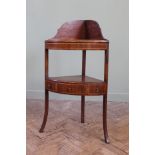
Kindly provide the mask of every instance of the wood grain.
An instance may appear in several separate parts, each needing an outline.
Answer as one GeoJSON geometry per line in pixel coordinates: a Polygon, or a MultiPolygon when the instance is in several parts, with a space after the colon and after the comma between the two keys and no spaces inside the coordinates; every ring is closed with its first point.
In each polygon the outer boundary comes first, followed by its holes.
{"type": "Polygon", "coordinates": [[[67,50],[104,50],[108,48],[109,41],[103,37],[99,24],[95,21],[91,20],[74,20],[76,21],[67,22],[62,25],[58,30],[55,36],[45,41],[45,48],[49,49],[62,50],[60,49],[67,50]]]}
{"type": "Polygon", "coordinates": [[[45,131],[44,133],[39,133],[38,129],[40,126],[43,114],[44,100],[27,100],[27,155],[127,155],[128,153],[128,103],[108,102],[108,127],[110,139],[111,143],[108,145],[103,142],[102,116],[102,102],[85,101],[86,107],[85,111],[86,115],[85,119],[85,123],[80,124],[80,101],[63,101],[49,100],[49,115],[45,131]]]}
{"type": "Polygon", "coordinates": [[[106,93],[107,93],[106,88],[106,83],[104,81],[100,80],[90,77],[83,75],[78,75],[76,76],[69,76],[53,77],[49,77],[46,83],[46,87],[49,91],[63,94],[78,95],[85,95],[89,96],[98,95],[102,95],[106,93]]]}

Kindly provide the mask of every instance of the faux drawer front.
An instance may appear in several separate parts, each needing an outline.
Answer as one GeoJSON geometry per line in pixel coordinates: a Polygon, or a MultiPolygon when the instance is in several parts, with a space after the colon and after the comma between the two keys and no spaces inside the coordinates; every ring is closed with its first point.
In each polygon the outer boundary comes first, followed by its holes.
{"type": "Polygon", "coordinates": [[[78,84],[73,84],[59,83],[48,83],[47,85],[47,89],[53,92],[65,94],[76,95],[81,95],[83,90],[83,86],[78,84]]]}
{"type": "Polygon", "coordinates": [[[95,95],[93,96],[98,95],[103,95],[105,92],[105,85],[101,84],[75,84],[77,83],[73,84],[63,83],[52,82],[48,82],[46,86],[46,88],[50,91],[58,93],[66,94],[75,95],[85,95],[90,96],[95,95]]]}
{"type": "Polygon", "coordinates": [[[106,91],[105,86],[106,85],[100,84],[92,84],[90,85],[85,85],[85,94],[89,96],[90,94],[90,96],[97,95],[101,95],[105,94],[106,91]]]}

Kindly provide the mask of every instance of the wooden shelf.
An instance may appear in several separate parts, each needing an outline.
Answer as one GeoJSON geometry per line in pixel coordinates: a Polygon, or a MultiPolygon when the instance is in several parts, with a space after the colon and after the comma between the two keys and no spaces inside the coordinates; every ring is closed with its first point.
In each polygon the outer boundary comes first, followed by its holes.
{"type": "Polygon", "coordinates": [[[53,77],[49,77],[46,81],[46,88],[50,91],[58,93],[73,95],[85,95],[90,96],[95,95],[93,96],[101,95],[105,94],[106,86],[105,82],[101,80],[96,79],[91,77],[86,76],[82,78],[82,76],[80,75],[77,75],[73,76],[69,76],[53,77]]]}

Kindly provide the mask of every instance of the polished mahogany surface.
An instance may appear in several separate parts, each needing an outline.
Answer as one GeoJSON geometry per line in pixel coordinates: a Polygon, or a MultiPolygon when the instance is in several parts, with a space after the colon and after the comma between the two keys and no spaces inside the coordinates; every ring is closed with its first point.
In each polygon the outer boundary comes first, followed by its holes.
{"type": "Polygon", "coordinates": [[[108,73],[109,41],[103,37],[100,26],[96,21],[90,20],[77,20],[75,21],[67,22],[62,25],[58,30],[54,37],[45,41],[45,109],[44,116],[41,128],[40,127],[40,132],[43,132],[46,124],[48,114],[49,100],[49,92],[53,92],[58,93],[72,95],[77,95],[81,96],[81,123],[85,123],[85,96],[94,96],[103,95],[103,124],[105,143],[109,143],[107,127],[107,102],[108,80],[108,73]],[[82,70],[81,75],[73,76],[51,77],[50,78],[48,74],[49,66],[49,50],[82,50],[82,70]],[[104,77],[103,81],[90,77],[86,76],[86,50],[104,50],[105,56],[102,58],[105,59],[104,64],[104,77]]]}
{"type": "Polygon", "coordinates": [[[49,77],[48,80],[50,81],[51,80],[57,82],[59,81],[60,82],[77,83],[94,83],[98,82],[99,83],[103,83],[104,81],[91,77],[87,76],[82,77],[82,75],[75,75],[71,76],[67,76],[53,77],[49,77]]]}
{"type": "Polygon", "coordinates": [[[73,21],[64,23],[58,30],[55,36],[45,41],[46,45],[47,48],[56,49],[61,49],[63,48],[64,50],[71,49],[76,50],[87,49],[91,50],[95,49],[97,50],[102,49],[106,49],[108,46],[108,40],[103,37],[100,26],[99,25],[96,21],[90,20],[76,20],[78,21],[73,21]]]}
{"type": "Polygon", "coordinates": [[[86,76],[82,77],[82,75],[79,75],[75,76],[68,76],[56,77],[52,77],[47,79],[46,86],[49,91],[65,94],[74,95],[84,95],[91,96],[104,95],[106,90],[106,83],[104,81],[100,80],[90,77],[86,76]]]}

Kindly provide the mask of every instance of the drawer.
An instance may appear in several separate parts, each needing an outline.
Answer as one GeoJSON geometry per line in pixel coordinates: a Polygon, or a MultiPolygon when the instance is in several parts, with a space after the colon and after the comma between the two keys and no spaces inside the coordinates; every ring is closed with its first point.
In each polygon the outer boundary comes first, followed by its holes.
{"type": "Polygon", "coordinates": [[[105,85],[97,84],[94,84],[90,85],[85,85],[85,94],[90,95],[101,95],[105,94],[106,88],[105,90],[105,85]]]}
{"type": "Polygon", "coordinates": [[[83,90],[83,86],[78,84],[74,84],[60,83],[56,83],[52,82],[54,83],[48,83],[47,85],[47,89],[53,92],[65,94],[76,95],[81,95],[83,90]]]}

